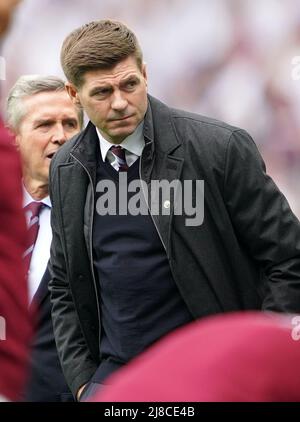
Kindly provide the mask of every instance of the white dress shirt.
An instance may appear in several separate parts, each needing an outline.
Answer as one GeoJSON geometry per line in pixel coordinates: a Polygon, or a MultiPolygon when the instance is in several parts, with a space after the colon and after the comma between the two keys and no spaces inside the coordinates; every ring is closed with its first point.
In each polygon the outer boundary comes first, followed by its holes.
{"type": "MultiPolygon", "coordinates": [[[[51,208],[51,204],[49,196],[39,201],[35,201],[27,191],[24,187],[23,192],[23,208],[32,201],[44,203],[46,206],[41,209],[39,217],[39,228],[38,235],[32,255],[30,263],[29,274],[28,272],[29,295],[30,303],[38,288],[42,278],[45,272],[50,255],[50,249],[52,238],[52,232],[50,222],[51,208]]],[[[29,223],[30,215],[25,215],[27,226],[29,223]]]]}
{"type": "Polygon", "coordinates": [[[143,127],[144,121],[142,121],[137,127],[133,133],[123,140],[121,144],[113,144],[107,141],[100,132],[97,127],[96,130],[99,138],[101,154],[104,162],[107,159],[110,164],[117,170],[119,168],[117,160],[113,153],[109,150],[113,145],[117,146],[119,145],[125,149],[125,155],[127,164],[129,167],[141,156],[145,143],[143,132],[143,127]]]}

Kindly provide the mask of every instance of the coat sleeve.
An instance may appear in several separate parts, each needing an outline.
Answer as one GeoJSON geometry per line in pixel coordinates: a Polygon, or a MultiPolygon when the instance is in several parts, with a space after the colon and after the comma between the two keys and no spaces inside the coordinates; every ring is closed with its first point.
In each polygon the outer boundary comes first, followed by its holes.
{"type": "Polygon", "coordinates": [[[268,310],[295,313],[300,313],[300,223],[291,210],[287,201],[274,182],[266,173],[265,165],[251,137],[244,130],[237,130],[231,135],[227,147],[224,177],[224,196],[234,226],[238,237],[253,258],[258,261],[267,281],[267,292],[263,302],[263,309],[268,310]]]}
{"type": "Polygon", "coordinates": [[[52,234],[53,235],[51,247],[50,260],[50,266],[51,280],[49,284],[52,306],[52,315],[54,334],[57,346],[58,353],[66,380],[75,398],[79,388],[90,380],[97,368],[97,364],[92,358],[90,353],[81,328],[76,308],[72,296],[69,279],[68,261],[68,257],[64,248],[62,224],[60,216],[60,207],[57,176],[51,162],[50,177],[50,195],[52,206],[51,218],[52,234]]]}

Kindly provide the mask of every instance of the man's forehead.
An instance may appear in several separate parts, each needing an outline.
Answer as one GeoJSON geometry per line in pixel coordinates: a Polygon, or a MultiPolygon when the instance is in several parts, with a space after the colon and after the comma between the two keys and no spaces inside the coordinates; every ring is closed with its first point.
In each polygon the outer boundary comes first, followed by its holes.
{"type": "Polygon", "coordinates": [[[44,119],[56,117],[70,117],[78,119],[78,115],[76,107],[73,104],[68,95],[64,90],[59,92],[49,92],[41,93],[31,96],[24,98],[24,105],[26,112],[24,119],[29,117],[33,120],[44,119]]]}
{"type": "Polygon", "coordinates": [[[114,83],[119,82],[128,78],[131,76],[141,76],[142,74],[140,68],[139,68],[135,59],[130,57],[116,64],[114,67],[106,69],[98,69],[87,71],[84,75],[84,84],[91,85],[95,85],[99,83],[114,83]]]}
{"type": "Polygon", "coordinates": [[[23,98],[23,102],[27,104],[32,104],[33,107],[36,103],[40,105],[44,103],[47,104],[55,104],[55,102],[67,101],[68,102],[72,103],[66,91],[62,90],[64,91],[46,91],[42,92],[32,95],[27,96],[23,98]]]}
{"type": "Polygon", "coordinates": [[[65,108],[76,109],[66,91],[51,91],[49,92],[44,92],[29,96],[23,98],[23,104],[28,111],[32,110],[32,111],[36,110],[37,111],[43,108],[48,108],[53,110],[56,109],[61,110],[59,109],[65,108]]]}
{"type": "Polygon", "coordinates": [[[93,74],[89,72],[85,75],[85,82],[89,85],[91,86],[99,84],[107,84],[105,83],[113,84],[121,82],[131,77],[135,77],[140,76],[140,73],[138,69],[128,69],[124,70],[120,70],[120,71],[115,73],[107,71],[104,74],[102,70],[101,73],[93,72],[93,74]]]}

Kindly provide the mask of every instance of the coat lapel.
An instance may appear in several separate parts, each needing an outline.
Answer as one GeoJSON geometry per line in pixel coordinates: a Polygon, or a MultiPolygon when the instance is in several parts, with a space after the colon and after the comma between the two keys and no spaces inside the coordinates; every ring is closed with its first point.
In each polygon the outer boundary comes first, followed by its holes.
{"type": "Polygon", "coordinates": [[[49,292],[48,287],[49,282],[51,278],[50,272],[48,266],[47,266],[46,270],[42,278],[38,288],[32,300],[31,305],[31,307],[34,302],[37,306],[41,306],[41,305],[47,296],[49,292]]]}
{"type": "Polygon", "coordinates": [[[69,153],[74,160],[59,167],[60,189],[60,193],[62,210],[62,214],[64,221],[65,238],[68,239],[69,235],[73,236],[73,232],[72,228],[77,227],[77,232],[78,240],[84,236],[84,242],[89,251],[89,234],[90,228],[86,222],[91,220],[91,216],[93,211],[92,200],[91,196],[92,190],[91,184],[95,187],[96,179],[96,174],[97,156],[100,152],[98,137],[94,125],[89,123],[80,140],[69,153]]]}
{"type": "Polygon", "coordinates": [[[169,109],[157,100],[148,95],[149,100],[149,104],[144,123],[144,134],[146,141],[146,146],[144,149],[142,157],[141,178],[147,182],[149,195],[148,202],[148,206],[152,203],[159,203],[160,209],[159,215],[153,215],[153,218],[158,228],[168,256],[170,252],[170,245],[171,225],[176,201],[176,185],[174,181],[180,180],[184,160],[174,155],[175,152],[181,145],[171,120],[169,109]],[[160,204],[159,201],[159,190],[157,189],[158,183],[163,181],[174,184],[175,190],[170,189],[170,194],[164,197],[160,204]]]}

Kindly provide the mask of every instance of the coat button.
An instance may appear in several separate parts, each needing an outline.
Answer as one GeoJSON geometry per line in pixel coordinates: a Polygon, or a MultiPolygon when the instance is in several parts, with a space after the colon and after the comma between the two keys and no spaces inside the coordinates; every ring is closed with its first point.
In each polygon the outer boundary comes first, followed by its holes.
{"type": "Polygon", "coordinates": [[[169,209],[170,207],[170,202],[171,201],[167,200],[163,202],[165,203],[163,204],[165,209],[169,209]]]}

